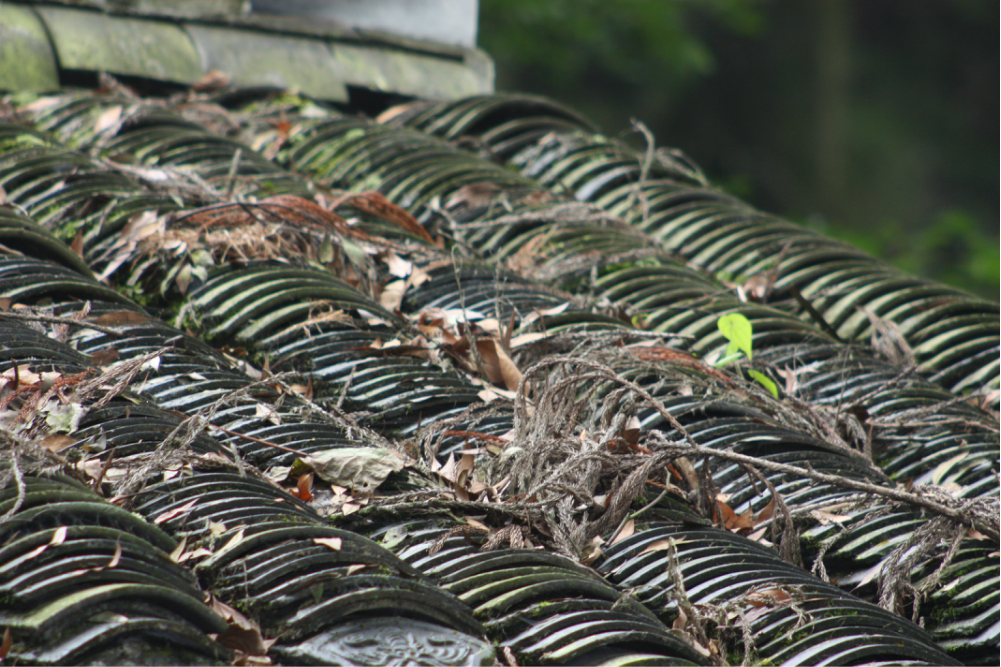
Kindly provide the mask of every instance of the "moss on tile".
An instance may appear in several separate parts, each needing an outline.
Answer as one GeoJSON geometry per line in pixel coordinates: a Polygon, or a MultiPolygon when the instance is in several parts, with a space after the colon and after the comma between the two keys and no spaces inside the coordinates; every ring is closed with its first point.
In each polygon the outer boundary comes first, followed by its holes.
{"type": "Polygon", "coordinates": [[[240,87],[273,86],[277,88],[296,90],[311,96],[334,101],[348,101],[348,95],[342,78],[337,72],[333,58],[325,43],[316,39],[270,34],[258,31],[236,29],[228,27],[188,24],[186,28],[201,58],[204,71],[215,69],[231,76],[233,85],[240,87]]]}
{"type": "Polygon", "coordinates": [[[433,99],[450,99],[490,92],[493,83],[484,80],[461,60],[441,58],[399,50],[334,42],[330,46],[339,74],[346,83],[407,95],[413,95],[433,99]]]}
{"type": "Polygon", "coordinates": [[[197,81],[203,73],[197,51],[188,36],[181,27],[172,22],[116,16],[98,12],[64,7],[40,6],[36,9],[48,27],[53,40],[60,67],[67,69],[101,71],[185,83],[197,81]]]}
{"type": "Polygon", "coordinates": [[[27,90],[38,91],[58,88],[59,82],[56,60],[43,25],[37,15],[30,8],[4,3],[0,7],[0,90],[21,91],[27,90]]]}

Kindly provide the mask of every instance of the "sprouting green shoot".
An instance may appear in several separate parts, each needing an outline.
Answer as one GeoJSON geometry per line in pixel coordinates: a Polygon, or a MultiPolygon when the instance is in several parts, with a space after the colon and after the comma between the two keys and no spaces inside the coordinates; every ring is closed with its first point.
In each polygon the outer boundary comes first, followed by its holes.
{"type": "MultiPolygon", "coordinates": [[[[730,342],[723,357],[716,363],[717,367],[721,367],[740,358],[742,354],[750,361],[753,355],[752,340],[753,328],[751,322],[743,315],[736,312],[721,316],[717,321],[717,325],[721,333],[730,342]]],[[[777,385],[772,380],[762,373],[753,369],[748,369],[748,375],[771,393],[775,398],[779,398],[777,385]]]]}

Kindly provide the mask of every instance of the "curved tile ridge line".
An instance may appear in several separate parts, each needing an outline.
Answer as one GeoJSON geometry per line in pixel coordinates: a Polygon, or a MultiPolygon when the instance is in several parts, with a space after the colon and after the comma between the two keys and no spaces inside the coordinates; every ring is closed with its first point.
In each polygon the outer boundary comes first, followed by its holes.
{"type": "Polygon", "coordinates": [[[923,369],[956,392],[998,386],[998,350],[997,305],[934,282],[912,277],[851,247],[754,210],[708,186],[695,166],[675,151],[656,149],[651,142],[647,154],[592,132],[586,125],[569,119],[565,110],[555,103],[514,95],[497,95],[415,108],[386,115],[389,122],[409,124],[452,140],[472,139],[492,156],[520,169],[550,187],[572,192],[578,200],[592,201],[663,241],[669,249],[715,273],[749,277],[748,292],[757,291],[750,283],[763,282],[772,301],[797,297],[806,300],[844,339],[864,339],[881,332],[881,319],[906,338],[923,369]],[[965,365],[949,347],[960,347],[967,360],[987,351],[974,365],[965,365]],[[982,331],[978,337],[965,332],[971,321],[982,331]]]}

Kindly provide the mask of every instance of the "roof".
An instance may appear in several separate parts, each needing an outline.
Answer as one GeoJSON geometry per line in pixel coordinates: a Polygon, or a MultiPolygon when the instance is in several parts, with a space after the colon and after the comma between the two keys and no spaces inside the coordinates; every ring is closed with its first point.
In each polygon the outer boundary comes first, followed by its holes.
{"type": "MultiPolygon", "coordinates": [[[[683,152],[651,145],[639,150],[602,135],[581,115],[550,100],[520,95],[438,96],[453,83],[436,77],[433,91],[384,89],[370,80],[346,98],[275,89],[193,68],[189,79],[92,75],[99,88],[69,88],[66,77],[78,76],[53,37],[58,86],[46,92],[19,90],[4,98],[0,143],[0,417],[7,454],[0,500],[0,624],[10,630],[0,652],[25,663],[392,662],[622,664],[773,662],[979,664],[997,659],[998,305],[903,273],[863,253],[754,209],[713,187],[683,152]]],[[[246,22],[105,14],[91,9],[3,4],[0,32],[25,16],[41,19],[71,10],[97,21],[141,21],[137,39],[157,30],[248,30],[246,22]]]]}
{"type": "Polygon", "coordinates": [[[350,102],[352,91],[358,87],[388,93],[446,99],[488,92],[493,90],[493,61],[475,48],[411,38],[371,29],[353,28],[326,18],[225,12],[225,3],[186,2],[122,3],[109,12],[98,9],[99,2],[5,3],[0,8],[0,90],[52,90],[68,83],[88,85],[94,73],[104,71],[138,84],[151,79],[162,89],[164,85],[191,86],[221,71],[234,86],[295,90],[320,99],[337,102],[350,102]]]}

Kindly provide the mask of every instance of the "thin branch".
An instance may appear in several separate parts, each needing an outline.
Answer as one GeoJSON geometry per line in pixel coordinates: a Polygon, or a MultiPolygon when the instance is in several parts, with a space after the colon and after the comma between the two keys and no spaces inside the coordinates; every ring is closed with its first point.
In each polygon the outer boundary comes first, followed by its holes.
{"type": "MultiPolygon", "coordinates": [[[[671,443],[661,436],[663,446],[674,456],[712,457],[808,479],[838,487],[864,492],[928,510],[938,515],[949,518],[964,525],[970,525],[997,543],[1001,537],[998,523],[972,517],[957,509],[933,500],[926,495],[901,490],[897,488],[860,481],[840,476],[817,472],[812,469],[785,464],[745,455],[726,450],[718,450],[699,445],[671,443]]],[[[655,437],[660,434],[652,433],[655,437]]]]}
{"type": "Polygon", "coordinates": [[[86,329],[92,329],[99,332],[119,337],[126,335],[126,332],[110,327],[103,326],[87,320],[78,320],[67,317],[52,316],[34,313],[18,313],[9,311],[0,313],[0,319],[14,319],[24,321],[33,321],[49,323],[71,325],[86,329]]]}
{"type": "MultiPolygon", "coordinates": [[[[246,434],[221,427],[214,424],[209,424],[209,427],[222,432],[228,435],[236,437],[291,453],[304,457],[308,455],[304,452],[246,434]]],[[[234,456],[238,456],[238,453],[234,452],[234,456]]]]}
{"type": "Polygon", "coordinates": [[[979,517],[934,500],[926,494],[904,491],[897,488],[814,471],[809,465],[802,467],[771,461],[726,450],[715,449],[697,444],[688,432],[667,409],[662,402],[634,383],[623,378],[610,368],[592,361],[560,356],[541,361],[527,370],[522,378],[515,401],[515,419],[516,429],[520,430],[518,424],[526,418],[526,386],[528,378],[546,368],[561,364],[582,366],[594,372],[575,376],[580,381],[603,378],[629,388],[641,397],[684,437],[686,443],[671,442],[661,433],[654,431],[650,435],[657,440],[663,451],[673,457],[706,458],[715,458],[808,479],[838,487],[859,491],[927,510],[935,514],[974,528],[995,542],[1001,541],[1001,532],[998,521],[990,517],[979,517]]]}

